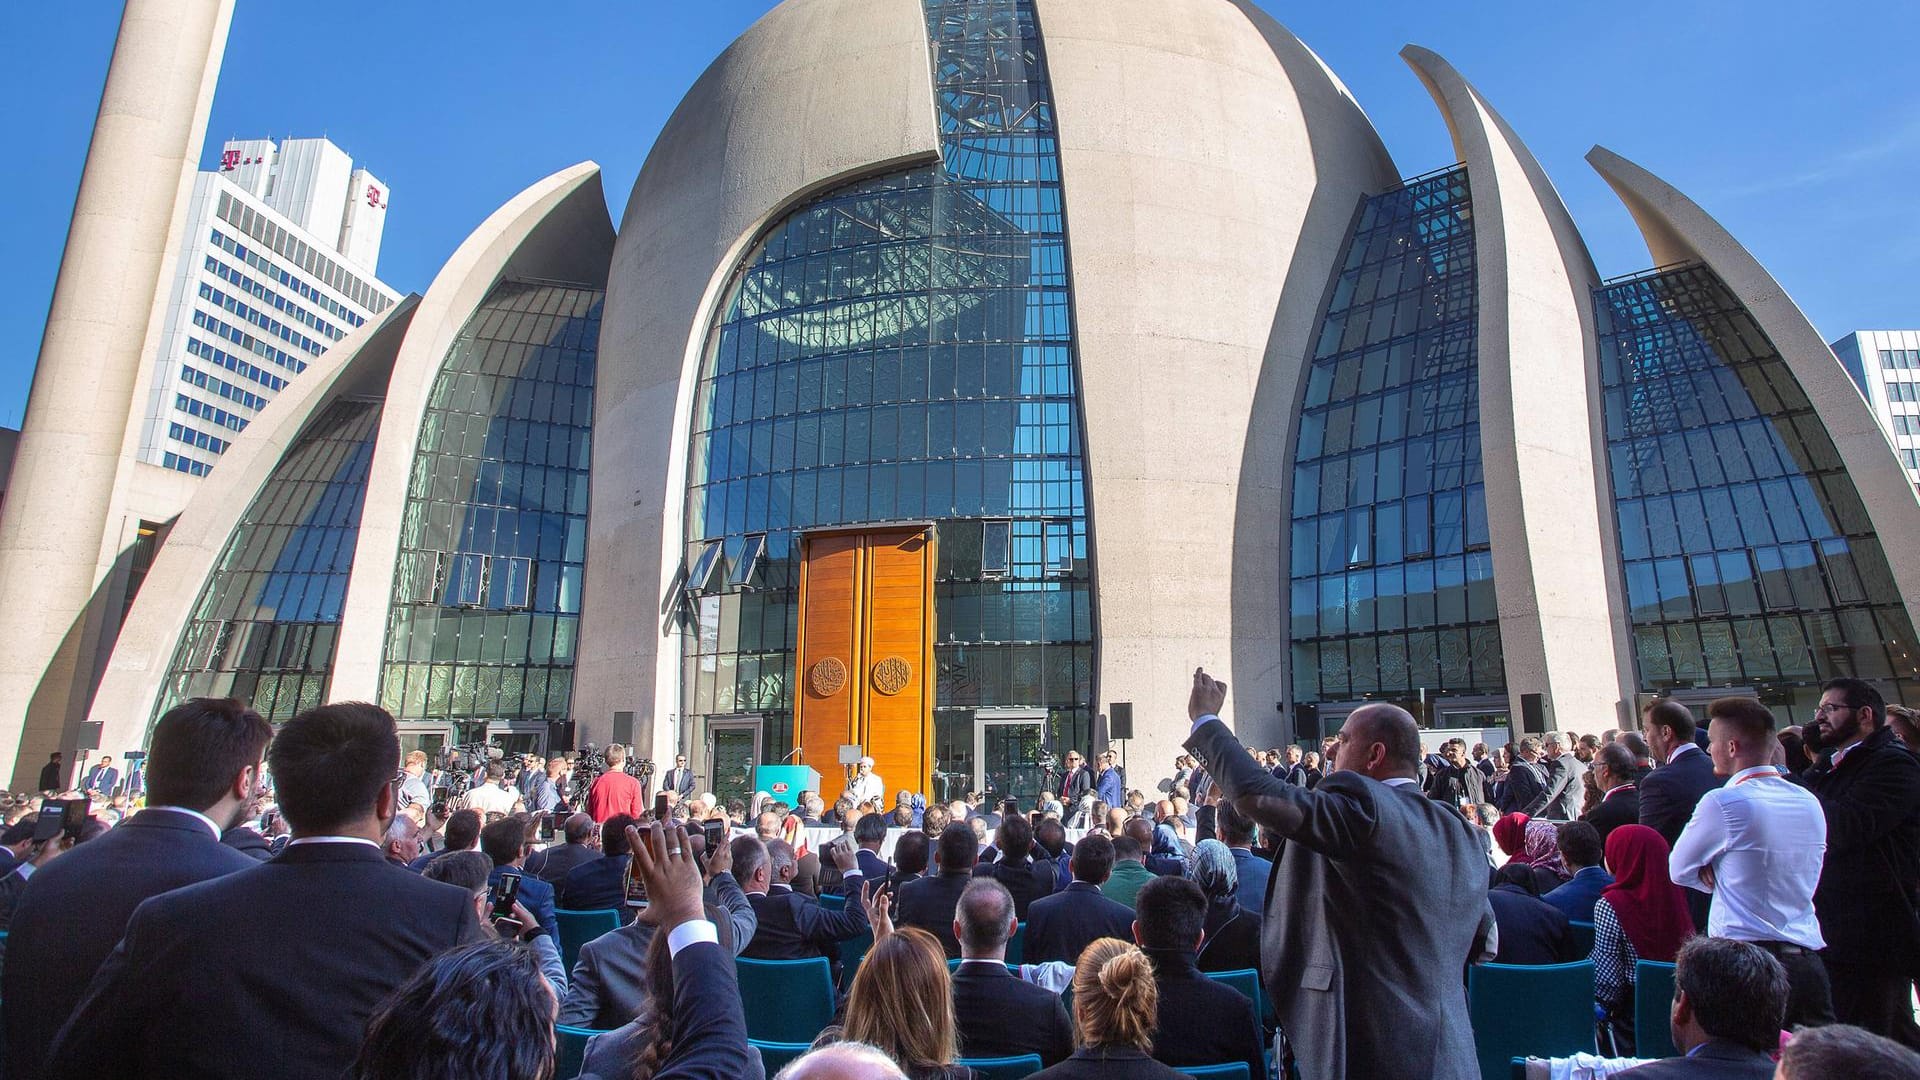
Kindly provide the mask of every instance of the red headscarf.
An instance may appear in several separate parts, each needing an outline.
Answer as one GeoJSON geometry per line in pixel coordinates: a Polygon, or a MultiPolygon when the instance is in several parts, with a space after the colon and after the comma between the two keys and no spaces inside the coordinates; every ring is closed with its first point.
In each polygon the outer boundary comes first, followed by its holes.
{"type": "Polygon", "coordinates": [[[1502,816],[1494,825],[1492,831],[1495,840],[1503,851],[1522,863],[1529,862],[1524,856],[1529,816],[1523,813],[1513,812],[1502,816]]]}
{"type": "Polygon", "coordinates": [[[1614,884],[1603,890],[1602,897],[1608,902],[1640,959],[1672,963],[1683,943],[1694,934],[1694,927],[1682,890],[1671,881],[1668,869],[1670,849],[1664,838],[1651,827],[1635,824],[1618,826],[1609,833],[1605,845],[1605,859],[1615,878],[1614,884]]]}

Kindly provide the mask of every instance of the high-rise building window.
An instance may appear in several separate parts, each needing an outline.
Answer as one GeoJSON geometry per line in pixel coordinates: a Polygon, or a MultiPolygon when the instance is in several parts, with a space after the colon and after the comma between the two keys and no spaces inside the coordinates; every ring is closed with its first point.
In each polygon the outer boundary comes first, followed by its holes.
{"type": "Polygon", "coordinates": [[[1342,702],[1380,694],[1412,701],[1423,694],[1504,694],[1504,677],[1481,464],[1476,347],[1476,278],[1470,192],[1465,167],[1455,167],[1370,198],[1360,212],[1315,345],[1300,421],[1292,485],[1290,592],[1293,696],[1301,703],[1342,702]]]}
{"type": "Polygon", "coordinates": [[[1045,57],[1031,0],[925,0],[943,153],[940,165],[863,180],[819,196],[768,228],[740,266],[710,340],[696,403],[687,509],[686,566],[707,571],[689,590],[683,709],[689,718],[744,713],[764,716],[768,746],[791,746],[799,533],[822,526],[929,520],[937,526],[935,745],[935,794],[965,790],[976,708],[1003,706],[1042,708],[1060,745],[1085,745],[1091,736],[1093,647],[1086,511],[1060,169],[1045,57]],[[734,587],[742,560],[758,563],[750,588],[734,587]],[[730,577],[711,572],[715,557],[734,570],[730,577]]]}
{"type": "Polygon", "coordinates": [[[585,551],[594,378],[603,291],[586,287],[509,280],[497,285],[452,345],[434,384],[421,428],[405,508],[380,691],[381,703],[401,719],[430,719],[477,725],[489,720],[556,720],[568,716],[585,551]]]}
{"type": "Polygon", "coordinates": [[[1694,266],[1625,278],[1596,292],[1609,462],[1639,680],[1643,691],[1685,687],[1756,687],[1803,719],[1825,678],[1851,676],[1880,681],[1891,699],[1915,700],[1917,665],[1915,634],[1871,522],[1827,430],[1778,351],[1735,295],[1709,268],[1694,266]]]}

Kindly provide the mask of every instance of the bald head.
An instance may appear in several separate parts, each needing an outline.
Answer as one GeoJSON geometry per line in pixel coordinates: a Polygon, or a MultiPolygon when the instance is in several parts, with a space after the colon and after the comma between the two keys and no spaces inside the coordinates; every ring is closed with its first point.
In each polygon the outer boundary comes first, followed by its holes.
{"type": "Polygon", "coordinates": [[[1422,755],[1417,724],[1408,712],[1392,704],[1375,704],[1362,707],[1349,715],[1340,733],[1335,762],[1336,770],[1356,771],[1380,781],[1401,777],[1416,777],[1422,755]]]}
{"type": "Polygon", "coordinates": [[[1126,821],[1121,834],[1140,844],[1142,851],[1151,850],[1153,837],[1153,825],[1145,819],[1136,817],[1126,821]]]}
{"type": "Polygon", "coordinates": [[[810,1052],[791,1062],[776,1075],[775,1080],[906,1080],[905,1074],[885,1053],[864,1043],[838,1042],[810,1052]]]}

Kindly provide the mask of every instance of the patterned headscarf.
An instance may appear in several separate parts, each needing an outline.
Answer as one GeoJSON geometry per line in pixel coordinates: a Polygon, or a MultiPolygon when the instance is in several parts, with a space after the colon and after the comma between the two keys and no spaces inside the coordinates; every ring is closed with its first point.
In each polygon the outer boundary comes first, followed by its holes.
{"type": "Polygon", "coordinates": [[[1205,839],[1196,845],[1192,874],[1193,879],[1209,898],[1219,898],[1231,896],[1235,893],[1238,883],[1237,867],[1230,849],[1217,839],[1205,839]]]}
{"type": "Polygon", "coordinates": [[[1532,866],[1548,869],[1564,880],[1572,876],[1566,868],[1557,845],[1557,827],[1550,822],[1539,820],[1530,820],[1526,827],[1525,835],[1524,858],[1532,866]]]}

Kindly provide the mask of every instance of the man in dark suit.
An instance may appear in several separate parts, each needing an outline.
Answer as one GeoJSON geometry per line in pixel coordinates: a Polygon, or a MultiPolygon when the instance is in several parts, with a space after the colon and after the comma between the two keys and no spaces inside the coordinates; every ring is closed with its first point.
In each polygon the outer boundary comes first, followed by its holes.
{"type": "Polygon", "coordinates": [[[697,779],[687,764],[687,759],[683,754],[675,757],[674,767],[666,771],[661,782],[661,791],[673,791],[682,805],[692,798],[697,784],[697,779]]]}
{"type": "Polygon", "coordinates": [[[879,854],[887,835],[888,821],[885,815],[874,813],[860,816],[852,832],[857,846],[856,857],[860,870],[867,881],[879,882],[887,880],[892,875],[892,868],[879,854]]]}
{"type": "Polygon", "coordinates": [[[962,893],[954,921],[954,931],[961,945],[962,961],[951,977],[954,1010],[963,1058],[1009,1057],[1035,1053],[1047,1067],[1066,1059],[1073,1051],[1071,1023],[1060,996],[1013,976],[1005,965],[1006,946],[1018,926],[1012,896],[1004,886],[991,879],[974,879],[962,893]]]}
{"type": "MultiPolygon", "coordinates": [[[[617,1029],[631,1021],[650,996],[649,951],[656,929],[651,922],[641,919],[582,944],[558,1012],[558,1024],[605,1030],[617,1029]]],[[[754,937],[758,921],[734,873],[733,844],[719,845],[705,865],[706,884],[704,901],[728,915],[724,925],[716,922],[722,947],[731,955],[738,955],[754,937]]],[[[766,887],[767,862],[763,844],[742,845],[745,855],[756,862],[740,869],[762,889],[766,887]]]]}
{"type": "MultiPolygon", "coordinates": [[[[770,869],[767,879],[756,876],[742,885],[758,922],[752,939],[740,955],[752,959],[785,960],[828,957],[836,986],[840,978],[839,943],[869,930],[869,924],[862,897],[864,877],[849,846],[834,844],[829,849],[842,874],[843,910],[827,910],[817,899],[795,892],[790,885],[796,864],[792,848],[786,842],[777,840],[764,845],[770,869]]],[[[736,837],[732,843],[735,866],[743,866],[752,856],[743,848],[761,842],[755,837],[736,837]]]]}
{"type": "MultiPolygon", "coordinates": [[[[1716,775],[1710,756],[1695,743],[1696,723],[1690,710],[1679,702],[1663,698],[1649,703],[1642,714],[1642,731],[1658,765],[1638,783],[1639,823],[1655,829],[1665,838],[1670,848],[1676,843],[1704,793],[1723,784],[1723,779],[1716,775]]],[[[1695,927],[1704,933],[1708,924],[1711,894],[1689,888],[1684,890],[1695,927]]]]}
{"type": "Polygon", "coordinates": [[[1489,890],[1488,897],[1498,929],[1496,961],[1501,964],[1530,965],[1553,964],[1577,959],[1570,954],[1569,919],[1564,912],[1536,897],[1519,884],[1504,882],[1489,890]]]}
{"type": "Polygon", "coordinates": [[[1004,817],[996,832],[994,862],[977,864],[972,870],[973,876],[992,878],[1004,886],[1014,898],[1017,917],[1024,922],[1034,901],[1055,892],[1053,863],[1044,859],[1035,860],[1034,832],[1030,819],[1017,815],[1004,817]]]}
{"type": "Polygon", "coordinates": [[[542,927],[557,928],[555,892],[551,884],[524,872],[523,866],[527,853],[527,820],[516,816],[509,816],[489,824],[482,830],[481,839],[482,850],[494,864],[488,879],[489,888],[498,886],[504,877],[510,874],[520,878],[516,897],[536,918],[542,927]]]}
{"type": "Polygon", "coordinates": [[[342,703],[311,709],[284,724],[267,754],[279,804],[294,834],[286,850],[273,860],[143,902],[50,1051],[45,1072],[56,1076],[337,1078],[353,1062],[372,1012],[430,956],[483,935],[470,894],[386,864],[379,845],[396,810],[394,772],[401,755],[394,720],[369,703],[342,703]]]}
{"type": "Polygon", "coordinates": [[[1601,802],[1582,818],[1598,832],[1603,843],[1612,830],[1622,824],[1639,824],[1639,798],[1637,785],[1633,779],[1637,772],[1635,759],[1631,750],[1619,743],[1610,743],[1602,746],[1595,756],[1592,766],[1597,784],[1603,792],[1601,802]]]}
{"type": "Polygon", "coordinates": [[[597,844],[598,833],[591,818],[582,812],[568,817],[561,827],[562,844],[550,846],[529,856],[524,864],[525,872],[557,887],[571,870],[600,856],[597,844]]]}
{"type": "Polygon", "coordinates": [[[1631,1080],[1770,1080],[1776,1072],[1770,1053],[1777,1050],[1787,1005],[1788,979],[1785,969],[1759,946],[1738,940],[1696,936],[1683,945],[1677,957],[1676,990],[1670,1009],[1670,1036],[1680,1055],[1614,1074],[1631,1080]]]}
{"type": "Polygon", "coordinates": [[[1087,944],[1101,937],[1129,938],[1134,910],[1104,896],[1099,888],[1111,874],[1114,863],[1114,843],[1103,834],[1090,833],[1075,844],[1069,863],[1074,880],[1062,891],[1035,901],[1030,908],[1023,953],[1027,963],[1056,961],[1074,964],[1087,944]]]}
{"type": "Polygon", "coordinates": [[[1604,847],[1596,829],[1587,821],[1564,822],[1557,827],[1557,841],[1564,864],[1573,877],[1541,896],[1543,901],[1561,911],[1568,919],[1591,923],[1594,919],[1594,906],[1603,891],[1613,884],[1613,878],[1604,867],[1604,847]]]}
{"type": "Polygon", "coordinates": [[[1184,878],[1160,877],[1142,887],[1136,901],[1136,917],[1131,927],[1133,938],[1153,962],[1158,993],[1158,1014],[1152,1040],[1154,1059],[1174,1067],[1246,1061],[1250,1076],[1265,1075],[1262,1031],[1250,1000],[1234,988],[1210,979],[1197,968],[1196,957],[1204,932],[1208,901],[1198,885],[1184,878]]]}
{"type": "Polygon", "coordinates": [[[625,827],[635,824],[635,820],[623,814],[617,814],[601,824],[601,858],[584,861],[568,873],[556,890],[556,907],[572,911],[615,910],[621,912],[624,921],[632,915],[625,905],[624,880],[628,871],[629,853],[625,827]]]}
{"type": "Polygon", "coordinates": [[[1216,826],[1221,842],[1227,846],[1235,864],[1237,879],[1235,898],[1241,908],[1255,916],[1264,910],[1267,886],[1273,869],[1271,861],[1254,854],[1251,849],[1256,827],[1252,821],[1235,811],[1231,803],[1223,803],[1215,808],[1216,826]]]}
{"type": "Polygon", "coordinates": [[[62,790],[64,783],[61,753],[56,751],[50,755],[49,761],[43,766],[39,778],[38,790],[43,792],[62,790]]]}
{"type": "Polygon", "coordinates": [[[83,790],[89,794],[105,799],[113,796],[118,785],[119,773],[112,765],[112,755],[103,755],[98,764],[90,770],[84,783],[83,790]]]}
{"type": "Polygon", "coordinates": [[[895,843],[893,867],[887,881],[897,898],[900,889],[909,883],[920,879],[927,871],[930,858],[930,839],[924,831],[916,829],[903,833],[895,843]]]}
{"type": "Polygon", "coordinates": [[[1920,892],[1920,764],[1885,722],[1885,703],[1874,686],[1857,679],[1834,679],[1825,685],[1816,719],[1805,735],[1821,754],[1806,775],[1806,783],[1822,804],[1828,825],[1826,855],[1813,901],[1826,947],[1820,954],[1829,971],[1834,1013],[1841,1023],[1856,1025],[1920,1051],[1920,1028],[1915,1025],[1909,997],[1912,977],[1920,968],[1920,918],[1914,903],[1920,892]]]}
{"type": "Polygon", "coordinates": [[[1468,883],[1486,880],[1486,857],[1460,814],[1421,795],[1415,781],[1421,756],[1418,728],[1404,709],[1374,704],[1351,712],[1337,737],[1328,775],[1311,791],[1277,781],[1254,763],[1218,715],[1228,688],[1197,670],[1188,706],[1194,729],[1185,747],[1213,772],[1225,796],[1282,844],[1262,928],[1263,979],[1293,1044],[1302,1080],[1348,1077],[1418,1075],[1436,1080],[1470,1080],[1478,1076],[1473,1035],[1465,1010],[1434,1005],[1459,999],[1461,974],[1488,911],[1484,891],[1468,883]]]}
{"type": "Polygon", "coordinates": [[[1540,746],[1538,739],[1526,736],[1512,750],[1513,758],[1511,767],[1496,804],[1503,814],[1517,812],[1537,817],[1545,810],[1549,789],[1545,769],[1538,761],[1540,746]]]}
{"type": "Polygon", "coordinates": [[[978,844],[972,827],[955,821],[942,830],[933,856],[938,872],[901,887],[895,907],[894,921],[899,925],[919,927],[939,938],[949,959],[962,955],[953,927],[956,909],[960,896],[972,879],[978,856],[978,844]]]}
{"type": "Polygon", "coordinates": [[[12,916],[1,999],[10,1002],[4,1014],[10,1076],[20,1080],[41,1076],[45,1054],[142,901],[163,892],[253,867],[253,859],[219,843],[219,830],[244,817],[254,801],[263,756],[272,728],[254,712],[229,699],[194,699],[165,713],[153,730],[147,776],[150,805],[125,823],[49,862],[32,876],[12,916]]]}
{"type": "Polygon", "coordinates": [[[1069,749],[1063,757],[1063,771],[1055,780],[1054,794],[1058,795],[1067,815],[1076,812],[1083,797],[1093,790],[1094,779],[1090,769],[1086,766],[1078,752],[1069,749]]]}

